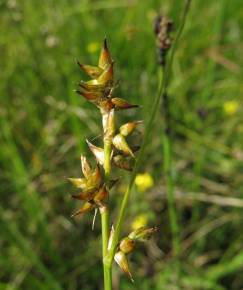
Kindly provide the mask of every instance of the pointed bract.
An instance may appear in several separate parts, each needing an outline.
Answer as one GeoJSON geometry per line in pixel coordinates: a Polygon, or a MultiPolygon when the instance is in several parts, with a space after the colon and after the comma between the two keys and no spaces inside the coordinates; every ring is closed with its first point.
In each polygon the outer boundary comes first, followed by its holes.
{"type": "Polygon", "coordinates": [[[78,210],[78,211],[71,215],[71,217],[74,217],[85,213],[91,211],[94,207],[94,205],[89,202],[85,202],[87,203],[84,203],[83,207],[78,210]]]}
{"type": "Polygon", "coordinates": [[[94,155],[97,161],[100,165],[103,165],[104,163],[104,150],[101,148],[94,145],[86,139],[87,145],[88,143],[89,148],[94,155]]]}
{"type": "Polygon", "coordinates": [[[82,65],[79,61],[78,64],[83,71],[89,76],[92,78],[97,78],[102,74],[103,70],[99,67],[83,64],[82,65]]]}
{"type": "Polygon", "coordinates": [[[141,121],[136,121],[132,122],[129,122],[123,125],[119,128],[120,133],[124,136],[126,137],[127,136],[133,132],[136,128],[138,125],[139,124],[143,122],[141,121]]]}
{"type": "Polygon", "coordinates": [[[100,54],[98,65],[101,69],[105,69],[107,65],[112,63],[112,59],[108,48],[107,41],[105,38],[104,41],[103,47],[100,54]]]}
{"type": "Polygon", "coordinates": [[[152,235],[153,234],[158,231],[158,227],[155,227],[149,228],[142,227],[130,233],[128,237],[131,239],[144,242],[145,241],[149,239],[152,235]]]}
{"type": "Polygon", "coordinates": [[[87,159],[84,155],[81,155],[81,167],[83,174],[86,177],[84,178],[88,178],[92,171],[91,172],[91,167],[87,159]]]}
{"type": "Polygon", "coordinates": [[[104,131],[104,134],[106,138],[110,138],[114,135],[115,129],[115,118],[114,109],[113,109],[108,112],[104,114],[103,114],[102,118],[102,122],[104,131]]]}
{"type": "Polygon", "coordinates": [[[126,255],[121,251],[120,251],[115,254],[114,258],[116,262],[126,275],[130,278],[132,282],[134,282],[130,269],[126,255]]]}
{"type": "Polygon", "coordinates": [[[110,234],[108,242],[108,249],[109,251],[112,245],[112,243],[114,236],[114,226],[112,225],[111,227],[110,234]]]}
{"type": "Polygon", "coordinates": [[[106,84],[113,81],[113,66],[114,62],[112,62],[103,72],[99,77],[97,80],[98,84],[103,84],[107,85],[106,84]]]}
{"type": "Polygon", "coordinates": [[[86,185],[87,187],[87,182],[85,178],[68,178],[68,179],[72,184],[78,188],[85,189],[86,185]]]}
{"type": "Polygon", "coordinates": [[[105,85],[103,84],[98,83],[96,80],[94,80],[86,82],[81,80],[79,84],[80,87],[90,92],[95,92],[95,93],[104,91],[105,87],[105,85]]]}
{"type": "Polygon", "coordinates": [[[102,96],[102,93],[100,92],[92,92],[88,91],[85,89],[81,87],[80,90],[77,90],[75,91],[89,101],[92,102],[98,101],[102,96]]]}
{"type": "Polygon", "coordinates": [[[96,167],[94,171],[94,172],[91,173],[88,178],[87,181],[86,191],[94,191],[94,190],[99,188],[102,180],[102,177],[100,168],[97,164],[96,167]]]}
{"type": "Polygon", "coordinates": [[[114,105],[116,110],[120,110],[134,108],[138,107],[138,105],[131,104],[129,103],[125,100],[121,98],[117,98],[115,97],[111,99],[111,101],[114,105]]]}
{"type": "Polygon", "coordinates": [[[132,155],[130,156],[134,157],[134,155],[132,151],[128,145],[125,138],[121,134],[117,134],[113,139],[113,145],[119,150],[128,155],[132,155]]]}

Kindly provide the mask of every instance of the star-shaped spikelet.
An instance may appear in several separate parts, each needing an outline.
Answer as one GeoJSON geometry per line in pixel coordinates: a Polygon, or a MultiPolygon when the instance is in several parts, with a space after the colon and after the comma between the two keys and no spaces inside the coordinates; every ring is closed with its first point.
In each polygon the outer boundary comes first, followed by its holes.
{"type": "Polygon", "coordinates": [[[119,98],[113,96],[113,92],[115,88],[114,77],[114,61],[113,61],[108,48],[106,38],[105,40],[99,58],[98,65],[96,66],[89,65],[78,63],[79,67],[92,79],[87,81],[80,81],[79,86],[79,90],[76,91],[90,102],[94,104],[101,109],[102,112],[107,112],[113,109],[119,110],[133,108],[138,106],[129,103],[123,99],[119,98]]]}
{"type": "Polygon", "coordinates": [[[77,200],[81,200],[85,202],[81,208],[71,216],[73,217],[90,211],[95,208],[100,207],[103,205],[108,196],[108,191],[104,183],[99,165],[97,165],[93,171],[86,157],[82,155],[81,158],[81,164],[82,172],[84,176],[83,178],[69,178],[68,180],[76,187],[81,191],[77,194],[71,196],[77,200]]]}

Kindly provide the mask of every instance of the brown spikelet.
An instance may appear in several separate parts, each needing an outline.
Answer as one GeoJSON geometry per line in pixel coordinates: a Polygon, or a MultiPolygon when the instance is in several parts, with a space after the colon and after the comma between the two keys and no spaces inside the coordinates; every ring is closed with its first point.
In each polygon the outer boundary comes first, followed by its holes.
{"type": "Polygon", "coordinates": [[[115,254],[114,259],[119,266],[123,271],[130,279],[133,283],[134,282],[130,269],[126,255],[121,251],[120,251],[115,254]]]}
{"type": "Polygon", "coordinates": [[[100,68],[104,70],[105,69],[107,65],[112,63],[112,59],[109,51],[107,43],[107,39],[105,38],[104,40],[103,47],[100,54],[98,65],[100,68]]]}
{"type": "Polygon", "coordinates": [[[79,66],[86,74],[92,78],[97,78],[102,74],[103,70],[101,68],[94,66],[82,64],[79,62],[77,62],[79,66]]]}
{"type": "Polygon", "coordinates": [[[104,150],[101,148],[94,145],[87,139],[86,138],[86,143],[87,143],[89,148],[94,155],[97,161],[100,165],[103,165],[104,163],[104,150]]]}
{"type": "Polygon", "coordinates": [[[76,216],[81,215],[92,210],[94,207],[95,206],[91,203],[89,202],[85,202],[87,203],[84,203],[83,207],[81,208],[73,214],[72,213],[71,217],[75,217],[76,216]]]}
{"type": "Polygon", "coordinates": [[[123,99],[114,97],[114,98],[111,99],[111,101],[114,105],[116,110],[121,110],[135,108],[139,106],[137,105],[131,104],[126,101],[123,99]]]}

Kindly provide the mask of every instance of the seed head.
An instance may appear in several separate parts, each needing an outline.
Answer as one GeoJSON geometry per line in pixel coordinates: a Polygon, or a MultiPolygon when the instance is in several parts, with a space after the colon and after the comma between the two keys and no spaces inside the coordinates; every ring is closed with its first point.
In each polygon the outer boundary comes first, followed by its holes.
{"type": "Polygon", "coordinates": [[[156,19],[155,20],[154,31],[156,35],[156,39],[158,51],[158,60],[159,64],[163,66],[165,65],[166,57],[167,52],[170,48],[172,40],[170,36],[173,26],[173,22],[166,16],[164,16],[158,15],[156,19]]]}

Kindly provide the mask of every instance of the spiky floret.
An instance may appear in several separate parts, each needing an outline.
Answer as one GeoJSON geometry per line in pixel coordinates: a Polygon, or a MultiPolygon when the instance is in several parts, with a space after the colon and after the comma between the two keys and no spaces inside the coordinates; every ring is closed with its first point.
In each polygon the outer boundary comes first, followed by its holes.
{"type": "Polygon", "coordinates": [[[78,64],[82,71],[88,75],[92,79],[87,81],[80,81],[79,86],[80,87],[77,91],[78,94],[82,95],[85,99],[99,107],[102,112],[106,112],[112,109],[120,110],[133,108],[138,106],[129,103],[123,99],[113,96],[113,92],[117,84],[114,81],[114,61],[113,61],[107,44],[107,40],[105,38],[103,45],[99,58],[98,65],[96,66],[89,65],[78,62],[78,64]]]}

